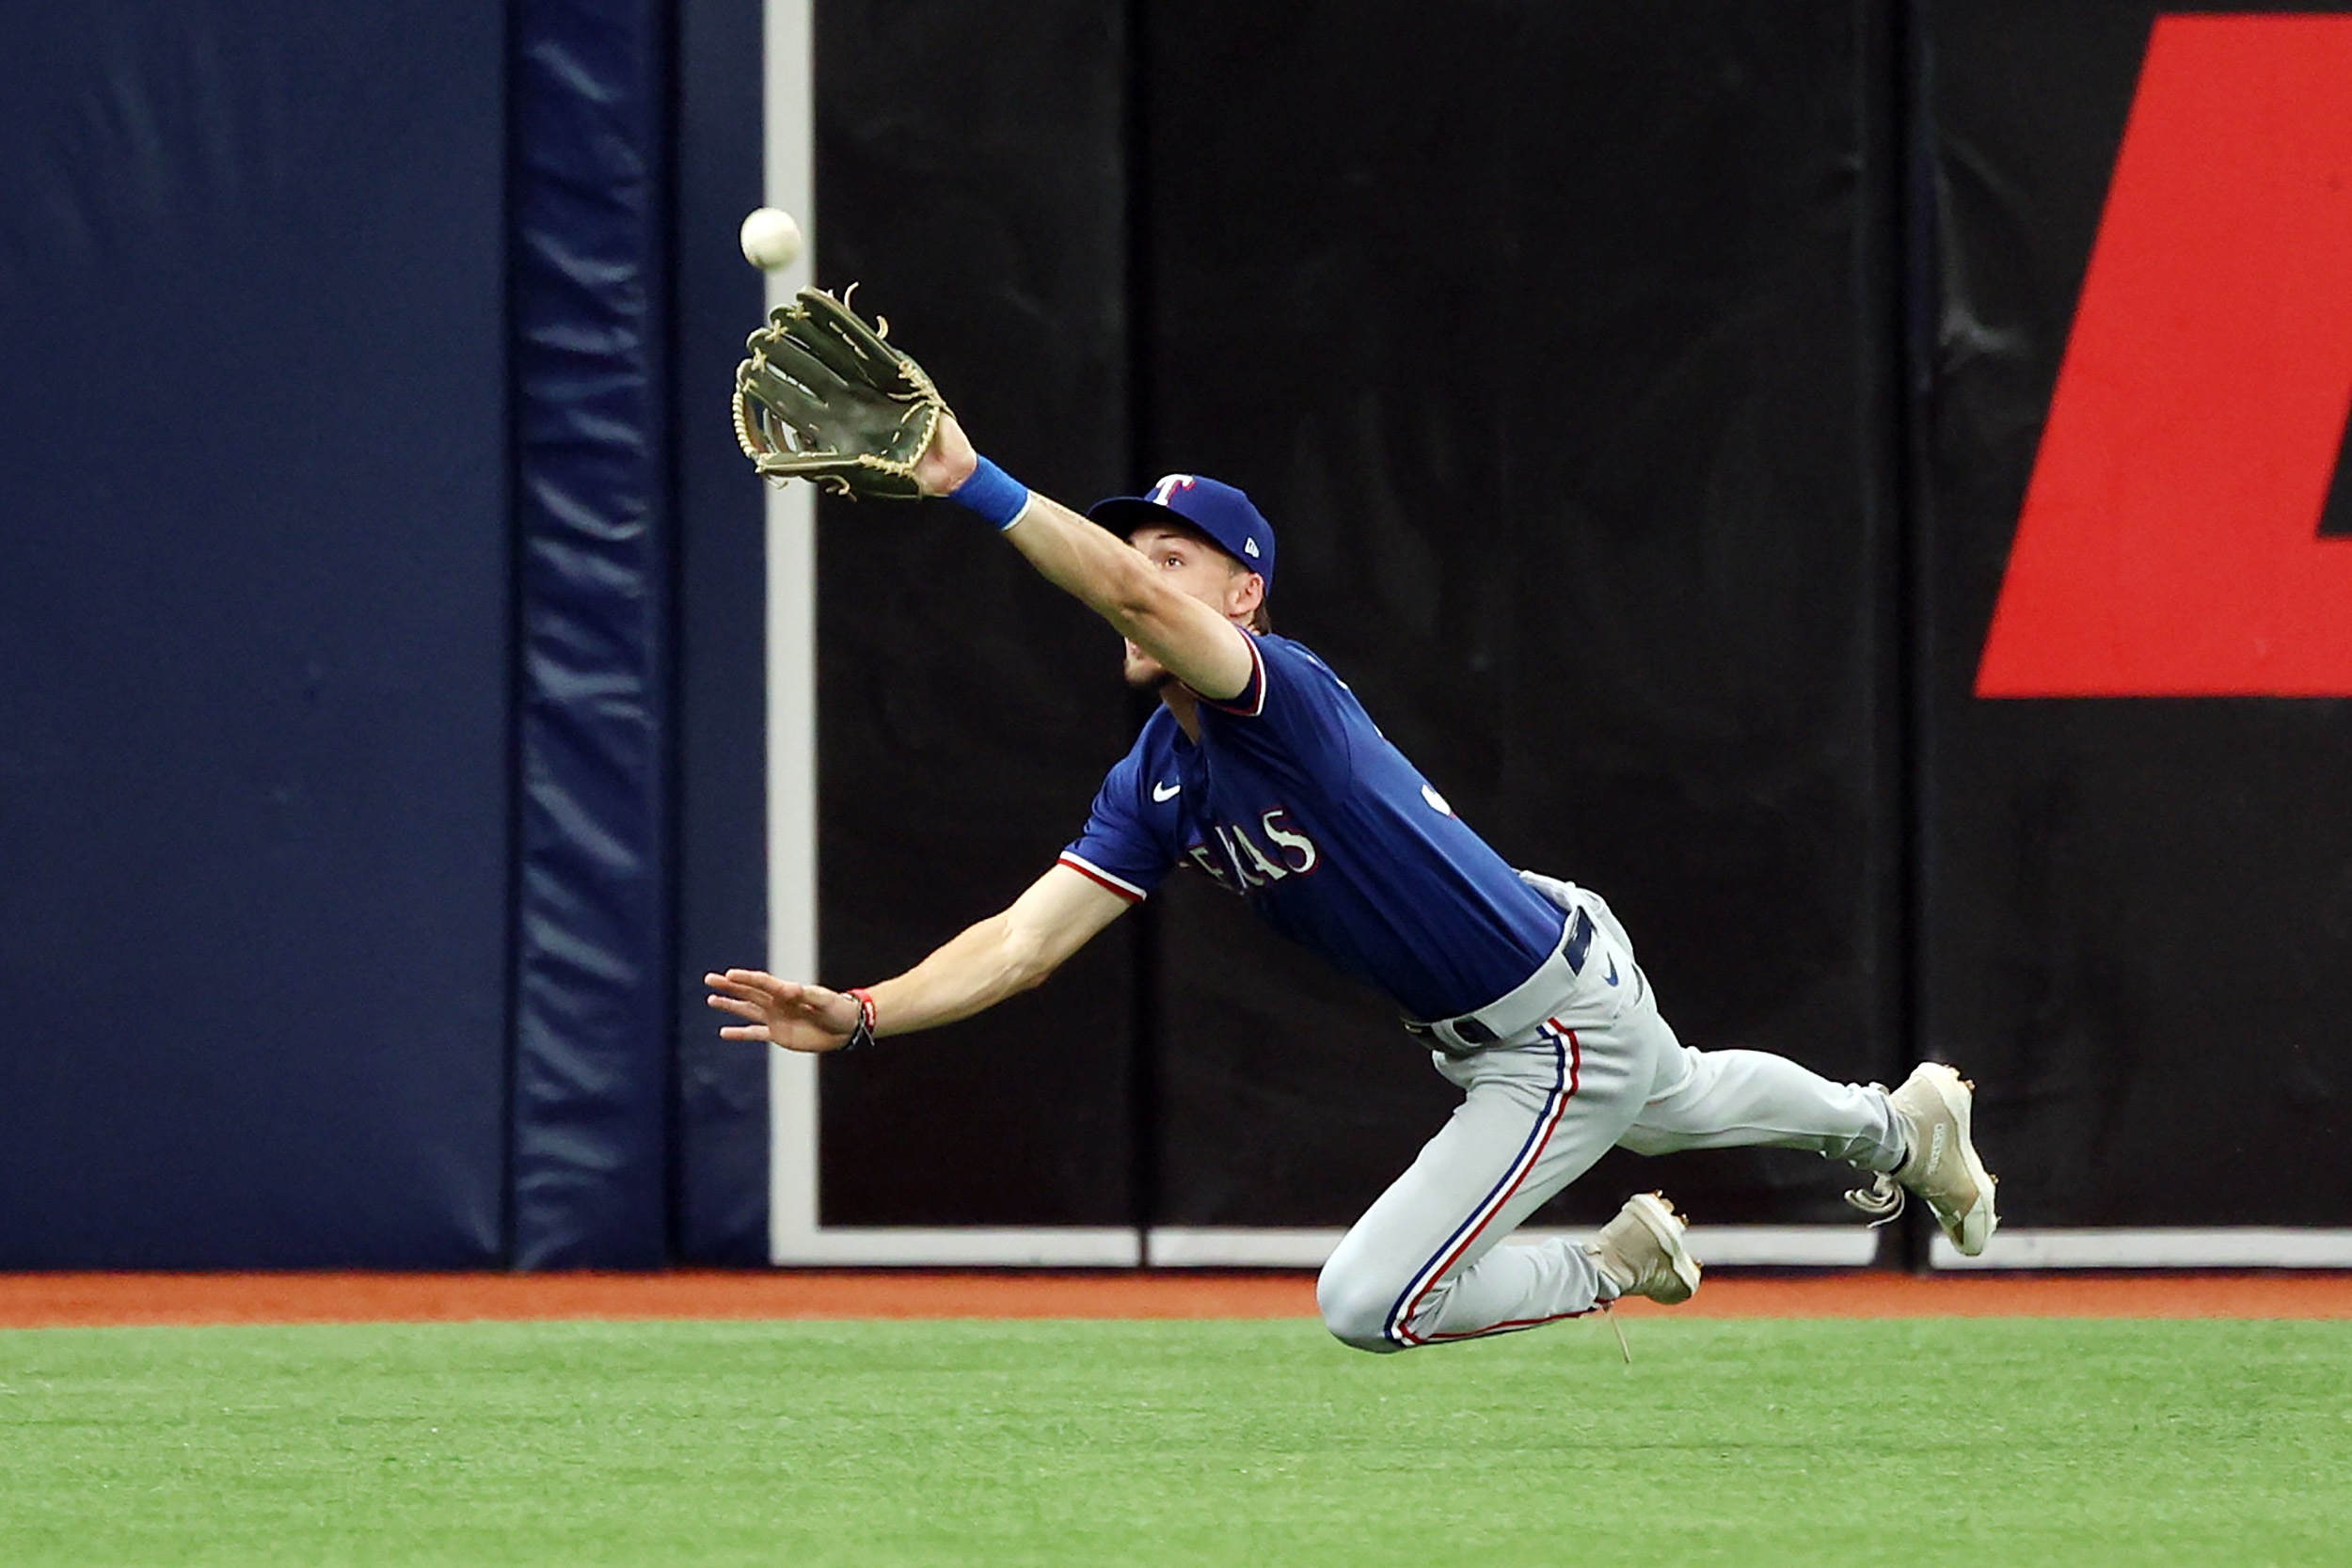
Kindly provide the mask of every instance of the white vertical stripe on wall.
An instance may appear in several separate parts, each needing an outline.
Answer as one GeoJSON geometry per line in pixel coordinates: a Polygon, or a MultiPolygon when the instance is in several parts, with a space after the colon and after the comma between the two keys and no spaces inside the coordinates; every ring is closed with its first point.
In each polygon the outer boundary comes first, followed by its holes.
{"type": "MultiPolygon", "coordinates": [[[[768,491],[766,517],[766,587],[769,966],[773,974],[798,978],[814,976],[818,959],[814,508],[812,487],[798,483],[768,491]]],[[[804,232],[803,253],[794,264],[769,276],[768,304],[782,304],[814,277],[814,254],[822,238],[814,206],[812,0],[766,0],[763,25],[763,202],[794,214],[804,232]]],[[[792,1261],[818,1225],[816,1058],[771,1050],[771,1256],[777,1262],[792,1261]]]]}

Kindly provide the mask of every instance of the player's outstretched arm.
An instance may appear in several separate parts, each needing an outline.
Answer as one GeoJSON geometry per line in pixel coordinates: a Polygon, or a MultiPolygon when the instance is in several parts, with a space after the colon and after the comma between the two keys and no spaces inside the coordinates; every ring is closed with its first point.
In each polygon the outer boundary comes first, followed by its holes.
{"type": "MultiPolygon", "coordinates": [[[[1004,911],[967,928],[904,974],[867,989],[874,1005],[876,1035],[905,1034],[968,1017],[1039,984],[1130,906],[1125,899],[1065,866],[1056,864],[1004,911]]],[[[827,1052],[846,1044],[857,1027],[861,1010],[856,997],[820,986],[781,980],[762,971],[733,969],[706,974],[708,1006],[744,1021],[721,1027],[723,1038],[766,1041],[799,1052],[827,1052]]]]}
{"type": "Polygon", "coordinates": [[[1246,636],[1219,611],[1164,581],[1159,569],[1125,540],[1038,492],[1026,491],[979,457],[953,416],[942,415],[928,451],[915,466],[916,480],[926,495],[958,499],[989,516],[1041,574],[1085,603],[1193,690],[1215,701],[1241,694],[1252,675],[1254,663],[1246,636]]]}
{"type": "Polygon", "coordinates": [[[1218,611],[1175,590],[1115,535],[1029,491],[977,454],[926,372],[837,297],[806,288],[747,341],[748,357],[738,367],[732,410],[738,441],[762,475],[778,480],[797,477],[858,495],[902,499],[920,495],[949,497],[1013,536],[1014,543],[1043,575],[1096,610],[1160,665],[1199,693],[1216,701],[1239,695],[1255,671],[1248,641],[1218,611]]]}

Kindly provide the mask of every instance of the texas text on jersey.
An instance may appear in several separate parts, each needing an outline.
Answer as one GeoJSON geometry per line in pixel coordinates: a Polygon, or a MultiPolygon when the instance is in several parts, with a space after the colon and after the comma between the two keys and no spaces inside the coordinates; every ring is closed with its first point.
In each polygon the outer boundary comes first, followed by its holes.
{"type": "Polygon", "coordinates": [[[1063,852],[1061,861],[1133,900],[1147,896],[1174,866],[1189,863],[1246,898],[1267,922],[1342,970],[1388,993],[1412,1017],[1436,1020],[1468,1012],[1515,990],[1561,945],[1564,912],[1524,883],[1503,859],[1454,816],[1443,799],[1374,724],[1351,690],[1302,643],[1268,633],[1250,637],[1256,663],[1248,687],[1230,703],[1199,703],[1200,739],[1190,740],[1168,708],[1158,709],[1099,791],[1085,831],[1063,852]]]}

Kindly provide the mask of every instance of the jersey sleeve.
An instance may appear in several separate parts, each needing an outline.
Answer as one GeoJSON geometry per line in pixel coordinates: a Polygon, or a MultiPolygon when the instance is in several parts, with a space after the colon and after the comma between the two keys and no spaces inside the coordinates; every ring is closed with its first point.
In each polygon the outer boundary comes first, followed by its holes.
{"type": "Polygon", "coordinates": [[[1234,743],[1281,760],[1289,768],[1322,776],[1327,784],[1343,784],[1354,768],[1349,716],[1362,712],[1348,689],[1322,660],[1304,645],[1272,634],[1247,633],[1254,664],[1248,685],[1234,698],[1221,702],[1200,698],[1201,709],[1215,716],[1221,734],[1234,743]]]}
{"type": "Polygon", "coordinates": [[[1143,771],[1139,761],[1140,742],[1111,769],[1097,794],[1082,833],[1063,849],[1057,861],[1129,901],[1138,903],[1157,888],[1175,863],[1175,851],[1146,819],[1141,801],[1143,771]]]}
{"type": "Polygon", "coordinates": [[[1245,629],[1243,633],[1252,659],[1252,670],[1248,683],[1242,691],[1231,699],[1216,700],[1203,696],[1199,699],[1201,704],[1224,713],[1244,718],[1255,718],[1263,716],[1268,690],[1268,672],[1264,641],[1259,634],[1245,629]]]}

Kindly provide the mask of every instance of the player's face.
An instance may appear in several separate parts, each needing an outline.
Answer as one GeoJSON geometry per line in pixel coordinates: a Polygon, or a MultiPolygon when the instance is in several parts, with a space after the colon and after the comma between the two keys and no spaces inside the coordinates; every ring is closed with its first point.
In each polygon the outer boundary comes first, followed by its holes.
{"type": "MultiPolygon", "coordinates": [[[[1183,592],[1232,618],[1252,574],[1222,550],[1196,534],[1181,530],[1146,527],[1130,535],[1129,542],[1183,592]]],[[[1165,668],[1130,640],[1124,642],[1123,674],[1129,686],[1155,689],[1172,678],[1165,668]]]]}

